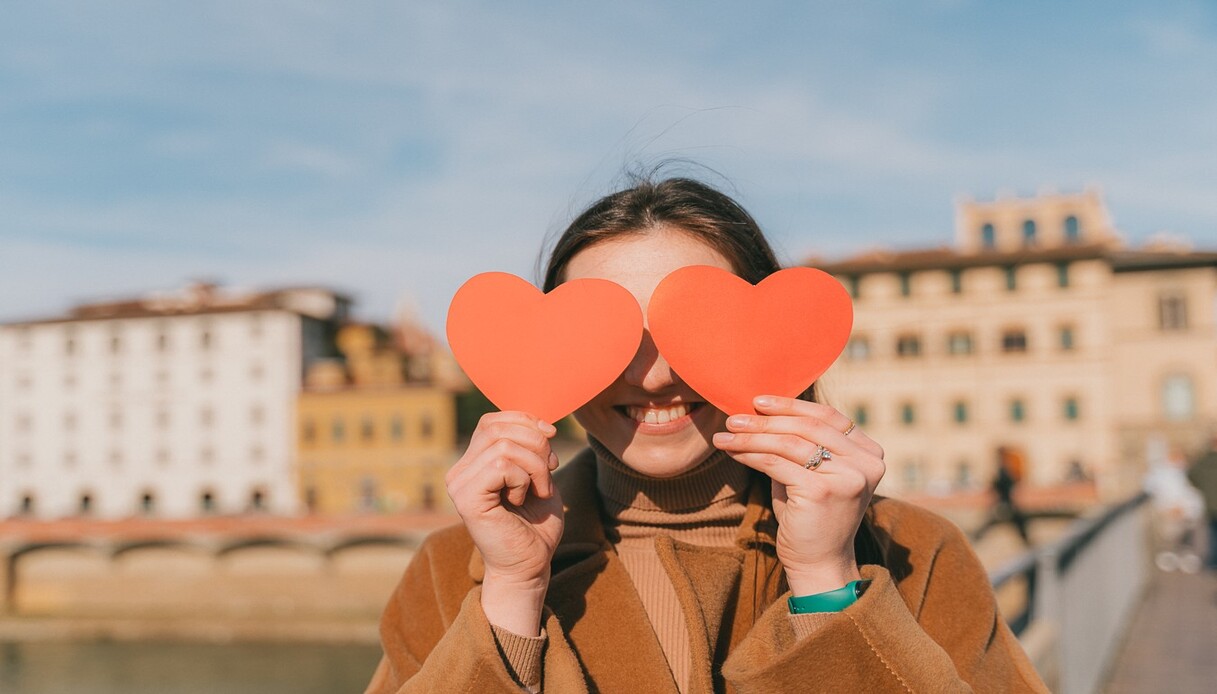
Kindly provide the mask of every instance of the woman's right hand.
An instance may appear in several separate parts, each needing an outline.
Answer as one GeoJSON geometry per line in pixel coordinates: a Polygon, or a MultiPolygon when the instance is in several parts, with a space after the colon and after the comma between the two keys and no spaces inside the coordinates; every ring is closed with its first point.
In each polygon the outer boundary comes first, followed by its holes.
{"type": "Polygon", "coordinates": [[[551,474],[558,464],[557,456],[550,450],[549,439],[557,432],[553,426],[526,413],[509,411],[483,415],[464,454],[446,475],[447,491],[481,555],[485,569],[482,590],[482,606],[490,623],[526,637],[539,635],[541,610],[550,575],[550,562],[563,530],[563,505],[551,474]]]}

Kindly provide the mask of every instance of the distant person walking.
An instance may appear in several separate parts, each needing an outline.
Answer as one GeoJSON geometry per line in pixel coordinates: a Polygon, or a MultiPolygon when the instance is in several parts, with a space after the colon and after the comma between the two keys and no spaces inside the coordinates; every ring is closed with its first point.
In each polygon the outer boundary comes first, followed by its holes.
{"type": "Polygon", "coordinates": [[[1195,573],[1200,569],[1201,561],[1196,551],[1196,537],[1205,506],[1201,495],[1187,479],[1188,462],[1183,450],[1176,446],[1168,446],[1164,440],[1150,440],[1147,450],[1148,471],[1144,479],[1144,487],[1152,499],[1156,551],[1155,564],[1163,571],[1182,570],[1187,573],[1195,573]]]}
{"type": "Polygon", "coordinates": [[[1188,479],[1199,491],[1203,497],[1207,516],[1209,549],[1205,565],[1208,569],[1217,570],[1217,434],[1210,439],[1208,449],[1193,464],[1188,473],[1188,479]]]}
{"type": "Polygon", "coordinates": [[[990,525],[1008,522],[1013,524],[1024,544],[1030,545],[1026,516],[1018,506],[1014,499],[1014,491],[1022,477],[1022,459],[1018,453],[1006,446],[1002,446],[997,449],[997,471],[990,487],[997,498],[990,525]]]}

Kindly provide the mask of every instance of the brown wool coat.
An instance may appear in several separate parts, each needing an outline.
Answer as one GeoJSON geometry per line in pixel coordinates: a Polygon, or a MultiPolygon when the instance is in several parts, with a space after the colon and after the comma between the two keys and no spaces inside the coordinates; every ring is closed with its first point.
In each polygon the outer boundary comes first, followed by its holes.
{"type": "MultiPolygon", "coordinates": [[[[657,538],[657,551],[674,584],[691,631],[690,693],[772,694],[794,692],[1048,692],[999,613],[986,574],[958,528],[934,514],[897,500],[875,498],[864,523],[883,557],[883,565],[864,564],[860,572],[874,583],[856,604],[829,617],[810,635],[797,640],[788,616],[784,583],[774,552],[775,521],[770,505],[768,484],[753,484],[737,550],[710,549],[657,538]]],[[[586,451],[554,474],[567,508],[564,534],[556,551],[543,620],[548,641],[543,658],[543,691],[549,694],[677,693],[677,688],[631,579],[603,534],[596,491],[594,456],[586,451]]],[[[481,558],[463,525],[433,532],[406,570],[381,619],[384,654],[367,690],[368,694],[453,692],[518,694],[521,690],[508,670],[480,604],[481,558]]]]}

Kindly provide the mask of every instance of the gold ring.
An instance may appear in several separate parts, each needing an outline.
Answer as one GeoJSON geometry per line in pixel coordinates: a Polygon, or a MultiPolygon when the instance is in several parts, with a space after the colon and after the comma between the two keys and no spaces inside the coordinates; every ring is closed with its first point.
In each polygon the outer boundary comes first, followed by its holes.
{"type": "Polygon", "coordinates": [[[842,434],[848,436],[855,428],[855,423],[851,418],[849,425],[842,434]]]}

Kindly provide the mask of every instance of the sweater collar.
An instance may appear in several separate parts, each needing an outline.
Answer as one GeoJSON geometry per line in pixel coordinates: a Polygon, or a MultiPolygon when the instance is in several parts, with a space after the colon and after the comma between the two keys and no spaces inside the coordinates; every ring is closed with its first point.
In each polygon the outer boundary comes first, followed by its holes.
{"type": "Polygon", "coordinates": [[[746,500],[751,477],[749,469],[721,451],[715,451],[695,468],[677,476],[668,478],[655,478],[640,473],[627,466],[600,442],[589,436],[588,441],[596,460],[596,487],[610,519],[619,516],[622,511],[639,512],[633,515],[679,514],[685,516],[713,505],[721,505],[735,498],[742,506],[746,500]]]}

